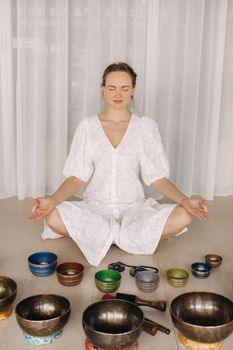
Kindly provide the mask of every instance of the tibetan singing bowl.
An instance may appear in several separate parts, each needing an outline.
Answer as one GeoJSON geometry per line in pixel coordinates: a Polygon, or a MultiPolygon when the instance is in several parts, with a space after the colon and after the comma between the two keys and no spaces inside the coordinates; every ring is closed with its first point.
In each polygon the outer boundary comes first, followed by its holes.
{"type": "Polygon", "coordinates": [[[38,252],[31,254],[28,258],[28,262],[29,268],[32,274],[39,277],[49,276],[55,272],[57,264],[57,255],[51,252],[38,252]]]}
{"type": "Polygon", "coordinates": [[[84,271],[84,267],[82,264],[75,262],[66,262],[57,266],[56,273],[58,280],[62,285],[69,286],[73,286],[78,285],[81,281],[83,277],[84,271]]]}
{"type": "Polygon", "coordinates": [[[215,268],[220,266],[222,262],[222,257],[216,254],[207,254],[205,257],[206,262],[210,267],[215,268]]]}
{"type": "Polygon", "coordinates": [[[99,270],[95,275],[95,283],[97,288],[102,292],[106,293],[110,293],[114,292],[119,288],[121,281],[121,275],[119,272],[112,270],[99,270]]]}
{"type": "Polygon", "coordinates": [[[167,274],[167,279],[169,284],[175,287],[182,287],[187,283],[189,276],[188,270],[187,272],[186,270],[179,268],[172,268],[168,270],[167,269],[166,276],[167,274]]]}
{"type": "Polygon", "coordinates": [[[70,303],[67,299],[61,296],[57,295],[47,294],[49,295],[38,295],[32,296],[21,301],[17,304],[15,312],[17,321],[21,329],[26,333],[30,335],[39,337],[48,336],[53,334],[62,330],[68,321],[71,312],[70,303]]]}
{"type": "Polygon", "coordinates": [[[143,312],[137,305],[127,301],[118,299],[114,299],[112,300],[103,300],[87,307],[83,314],[82,322],[84,331],[87,337],[91,342],[92,344],[105,350],[117,350],[126,348],[136,342],[143,328],[144,318],[143,312]]]}
{"type": "Polygon", "coordinates": [[[231,334],[233,330],[233,302],[225,297],[217,294],[205,292],[193,292],[191,293],[186,293],[179,296],[174,299],[171,304],[170,310],[173,322],[175,326],[181,334],[192,340],[202,343],[215,343],[223,340],[231,334]]]}
{"type": "Polygon", "coordinates": [[[17,291],[17,285],[15,281],[8,277],[4,276],[0,276],[0,312],[2,312],[6,310],[13,302],[15,299],[17,291]]]}

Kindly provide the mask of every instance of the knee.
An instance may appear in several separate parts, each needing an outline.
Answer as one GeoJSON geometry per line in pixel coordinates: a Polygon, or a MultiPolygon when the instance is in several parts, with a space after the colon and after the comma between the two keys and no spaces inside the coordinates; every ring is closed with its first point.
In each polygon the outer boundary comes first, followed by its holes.
{"type": "Polygon", "coordinates": [[[57,211],[55,208],[50,214],[45,217],[45,222],[52,230],[55,226],[56,228],[57,218],[57,211]]]}
{"type": "Polygon", "coordinates": [[[191,224],[192,222],[192,215],[187,212],[183,207],[180,207],[180,221],[182,222],[182,226],[185,227],[191,224]]]}

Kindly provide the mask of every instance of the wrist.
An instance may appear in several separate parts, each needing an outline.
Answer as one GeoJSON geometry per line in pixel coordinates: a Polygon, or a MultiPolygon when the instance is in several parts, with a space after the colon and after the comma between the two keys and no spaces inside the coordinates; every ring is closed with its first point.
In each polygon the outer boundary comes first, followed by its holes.
{"type": "Polygon", "coordinates": [[[179,200],[178,204],[182,206],[183,206],[184,202],[189,199],[189,197],[185,197],[187,196],[183,197],[179,200]]]}
{"type": "Polygon", "coordinates": [[[59,198],[53,195],[49,197],[52,201],[53,199],[53,201],[56,207],[58,205],[63,201],[59,200],[59,198]]]}

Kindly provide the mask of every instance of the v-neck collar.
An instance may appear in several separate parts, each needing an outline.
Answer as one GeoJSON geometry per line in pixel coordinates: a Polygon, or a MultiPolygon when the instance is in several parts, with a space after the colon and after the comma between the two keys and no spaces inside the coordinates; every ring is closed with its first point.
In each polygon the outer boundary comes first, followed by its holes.
{"type": "Polygon", "coordinates": [[[118,149],[124,141],[126,139],[127,135],[128,134],[131,127],[132,122],[134,118],[134,114],[132,114],[125,132],[119,143],[116,147],[113,146],[105,132],[104,128],[103,127],[99,118],[99,117],[98,113],[96,116],[98,124],[99,124],[99,128],[100,128],[103,135],[106,141],[112,149],[113,150],[115,151],[118,150],[118,149]]]}

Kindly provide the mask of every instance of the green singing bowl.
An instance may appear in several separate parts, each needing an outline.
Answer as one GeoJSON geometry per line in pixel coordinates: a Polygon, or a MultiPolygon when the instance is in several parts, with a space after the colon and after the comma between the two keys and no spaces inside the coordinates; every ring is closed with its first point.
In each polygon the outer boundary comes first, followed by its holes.
{"type": "Polygon", "coordinates": [[[102,292],[106,293],[110,293],[114,292],[119,288],[121,281],[121,275],[119,272],[112,270],[99,270],[95,275],[95,283],[97,288],[102,292]]]}
{"type": "Polygon", "coordinates": [[[168,270],[167,269],[166,275],[167,273],[167,279],[169,284],[175,287],[180,287],[184,286],[187,282],[189,277],[189,273],[186,270],[178,268],[172,268],[168,270]]]}
{"type": "Polygon", "coordinates": [[[105,350],[117,350],[124,349],[134,344],[140,335],[143,329],[144,317],[143,311],[135,304],[124,300],[116,299],[110,300],[103,300],[87,307],[83,314],[82,321],[83,328],[87,338],[88,338],[93,345],[105,350]]]}
{"type": "Polygon", "coordinates": [[[233,330],[233,302],[225,297],[217,294],[206,292],[193,292],[191,293],[187,293],[180,295],[173,300],[170,307],[170,311],[174,325],[179,331],[184,336],[191,340],[202,343],[213,343],[220,342],[229,336],[233,330]]]}
{"type": "Polygon", "coordinates": [[[21,329],[26,333],[30,335],[39,337],[48,336],[53,334],[62,330],[68,321],[71,312],[70,303],[67,299],[58,295],[46,294],[44,295],[35,295],[27,298],[21,301],[17,304],[15,312],[17,321],[21,329]]]}
{"type": "Polygon", "coordinates": [[[15,281],[8,277],[4,276],[0,276],[0,312],[4,311],[12,304],[15,299],[17,292],[17,285],[15,281]]]}

